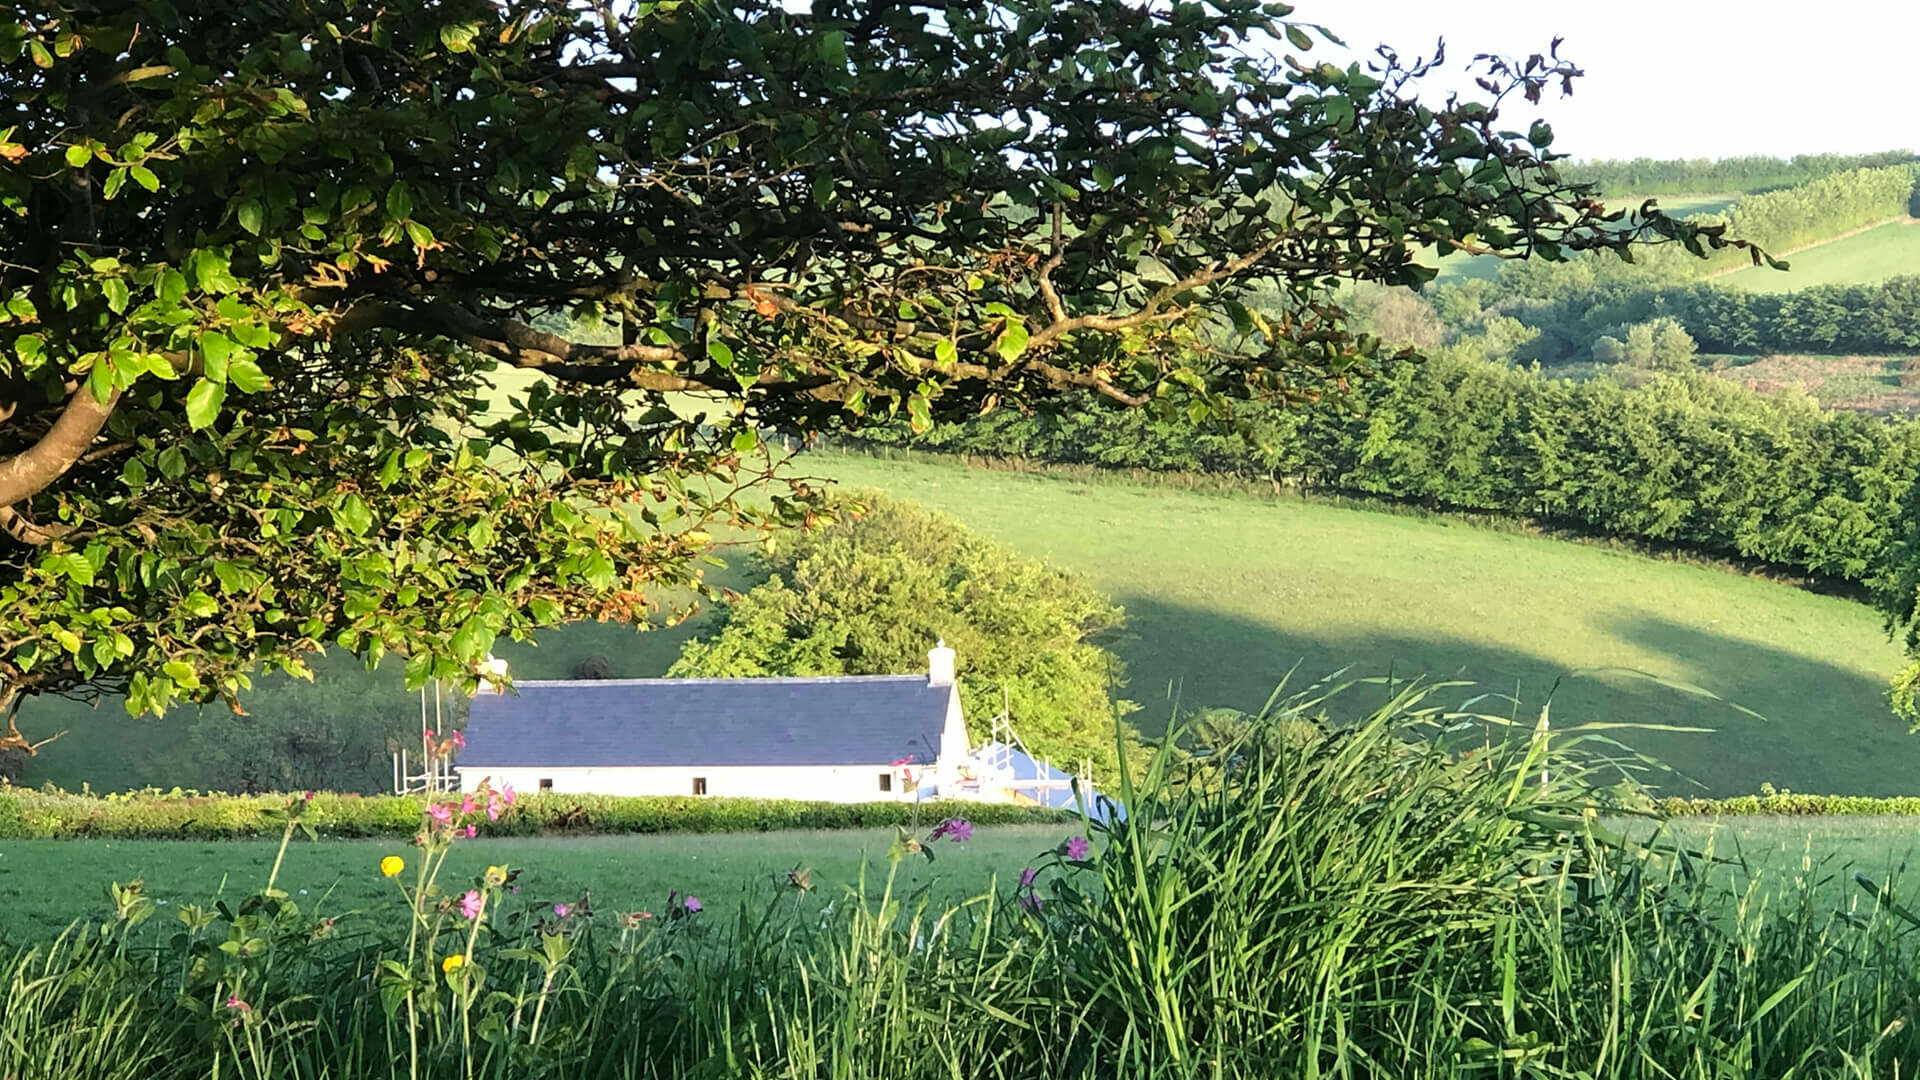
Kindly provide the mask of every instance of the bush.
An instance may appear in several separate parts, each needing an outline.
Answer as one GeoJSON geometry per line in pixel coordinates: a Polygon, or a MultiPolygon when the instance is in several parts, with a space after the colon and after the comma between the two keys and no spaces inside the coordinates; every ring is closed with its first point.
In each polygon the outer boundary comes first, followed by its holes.
{"type": "MultiPolygon", "coordinates": [[[[686,833],[887,827],[915,821],[916,805],[896,802],[832,803],[750,798],[632,797],[544,793],[523,796],[497,820],[479,826],[485,835],[520,836],[559,833],[686,833]]],[[[159,790],[100,796],[0,786],[0,838],[240,839],[278,837],[284,827],[285,795],[233,795],[159,790]]],[[[306,819],[323,834],[339,838],[407,836],[419,829],[426,802],[421,796],[364,796],[322,792],[314,797],[306,819]]],[[[1040,823],[1063,820],[1060,811],[1002,804],[929,802],[918,805],[918,819],[963,816],[980,824],[1040,823]]]]}
{"type": "Polygon", "coordinates": [[[1920,816],[1920,797],[1875,797],[1832,795],[1808,795],[1789,792],[1771,792],[1762,794],[1715,799],[1670,797],[1655,801],[1659,812],[1669,817],[1778,815],[1783,816],[1920,816]]]}

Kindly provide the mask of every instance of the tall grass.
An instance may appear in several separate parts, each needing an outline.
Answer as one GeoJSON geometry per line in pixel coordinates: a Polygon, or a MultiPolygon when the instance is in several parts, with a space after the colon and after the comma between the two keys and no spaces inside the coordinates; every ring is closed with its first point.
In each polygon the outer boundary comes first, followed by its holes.
{"type": "MultiPolygon", "coordinates": [[[[476,925],[463,924],[429,895],[428,961],[473,940],[466,975],[410,969],[406,908],[320,924],[269,890],[233,910],[191,911],[168,942],[134,930],[154,909],[123,888],[110,918],[13,957],[0,1010],[0,1078],[593,1078],[738,1077],[841,1080],[1534,1077],[1671,1078],[1912,1076],[1920,1058],[1912,1014],[1920,995],[1912,915],[1876,886],[1839,911],[1806,883],[1729,869],[1722,853],[1615,835],[1582,763],[1599,732],[1569,731],[1461,746],[1446,734],[1470,718],[1433,704],[1449,687],[1397,686],[1370,716],[1311,742],[1266,737],[1271,726],[1324,716],[1332,686],[1275,699],[1245,735],[1203,748],[1171,739],[1120,796],[1128,811],[1078,843],[1040,852],[977,898],[947,907],[885,881],[830,897],[795,888],[761,897],[728,925],[708,925],[683,902],[648,917],[501,903],[476,925]],[[226,986],[246,986],[245,1009],[222,996],[226,986]]],[[[902,834],[899,859],[947,841],[902,834]]],[[[280,877],[299,878],[297,854],[280,877]]]]}

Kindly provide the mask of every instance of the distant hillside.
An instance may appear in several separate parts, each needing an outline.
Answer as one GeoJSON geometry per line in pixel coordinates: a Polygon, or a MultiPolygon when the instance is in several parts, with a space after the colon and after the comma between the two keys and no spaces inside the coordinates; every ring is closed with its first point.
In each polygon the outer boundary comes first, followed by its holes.
{"type": "Polygon", "coordinates": [[[1686,159],[1580,160],[1561,164],[1560,171],[1568,179],[1599,184],[1605,196],[1706,193],[1711,192],[1756,192],[1800,185],[1825,176],[1854,169],[1920,162],[1920,155],[1904,149],[1863,155],[1811,154],[1786,158],[1755,156],[1720,159],[1686,159]]]}

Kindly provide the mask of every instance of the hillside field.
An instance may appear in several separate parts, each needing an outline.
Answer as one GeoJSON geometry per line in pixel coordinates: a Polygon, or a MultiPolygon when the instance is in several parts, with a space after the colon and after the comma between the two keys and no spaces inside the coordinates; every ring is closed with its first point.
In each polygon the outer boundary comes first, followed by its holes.
{"type": "Polygon", "coordinates": [[[1920,223],[1911,220],[1886,224],[1787,254],[1790,270],[1782,273],[1762,266],[1743,269],[1714,279],[1716,283],[1762,292],[1786,292],[1824,284],[1852,284],[1877,282],[1896,276],[1920,273],[1920,223]]]}
{"type": "MultiPolygon", "coordinates": [[[[1557,725],[1590,720],[1715,727],[1715,735],[1644,731],[1617,733],[1714,793],[1749,793],[1765,782],[1803,792],[1912,793],[1920,770],[1920,741],[1887,711],[1883,686],[1902,656],[1866,606],[1750,577],[1610,549],[1426,519],[1291,500],[1189,493],[1167,488],[834,455],[811,455],[800,466],[853,487],[874,487],[942,509],[1004,543],[1085,574],[1128,610],[1129,630],[1115,648],[1127,665],[1126,695],[1142,705],[1135,721],[1157,731],[1178,704],[1256,709],[1295,664],[1305,680],[1346,667],[1353,676],[1420,675],[1471,680],[1477,689],[1448,691],[1454,705],[1477,693],[1515,694],[1527,703],[1515,711],[1529,724],[1557,679],[1579,669],[1616,665],[1694,684],[1766,716],[1757,720],[1723,705],[1632,678],[1584,677],[1561,683],[1552,706],[1557,725]]],[[[1671,777],[1661,786],[1676,793],[1701,789],[1671,777]]]]}

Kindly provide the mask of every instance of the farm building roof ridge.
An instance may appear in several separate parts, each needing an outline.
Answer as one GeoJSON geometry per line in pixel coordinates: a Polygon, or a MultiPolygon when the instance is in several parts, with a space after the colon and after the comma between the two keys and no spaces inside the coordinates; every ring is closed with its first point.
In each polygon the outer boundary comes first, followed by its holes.
{"type": "Polygon", "coordinates": [[[516,694],[481,694],[473,698],[458,765],[461,769],[740,766],[883,765],[903,760],[923,764],[936,760],[955,689],[952,684],[930,684],[926,675],[810,678],[657,679],[522,681],[516,694]]]}

